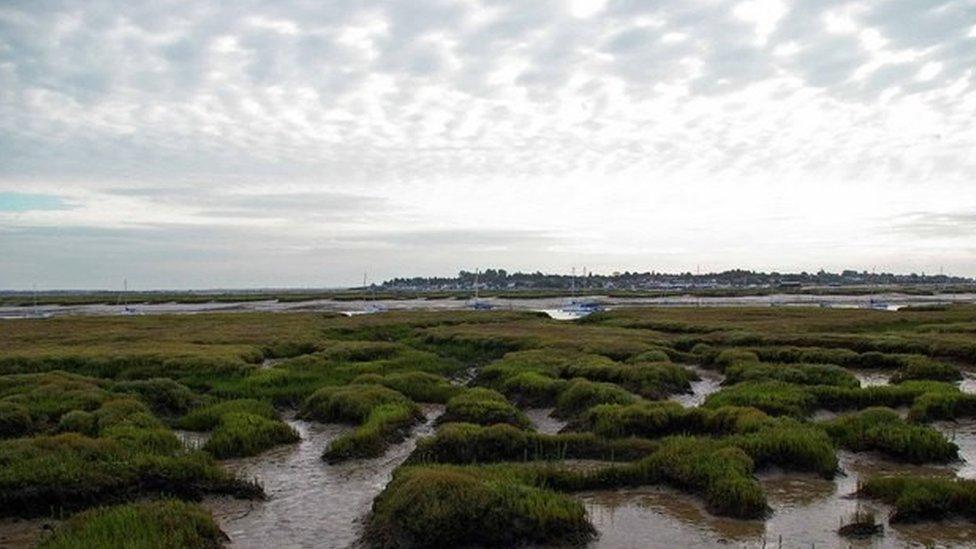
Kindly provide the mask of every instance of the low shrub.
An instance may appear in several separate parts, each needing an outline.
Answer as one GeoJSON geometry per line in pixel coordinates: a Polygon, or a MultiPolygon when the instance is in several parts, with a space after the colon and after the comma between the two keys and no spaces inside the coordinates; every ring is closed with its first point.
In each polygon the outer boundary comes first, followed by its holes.
{"type": "Polygon", "coordinates": [[[595,459],[611,461],[631,461],[648,455],[659,447],[652,441],[636,438],[608,439],[589,433],[572,433],[549,435],[522,430],[507,424],[496,424],[488,427],[464,423],[451,423],[441,426],[434,436],[420,439],[416,449],[409,459],[410,463],[420,462],[451,463],[483,463],[505,461],[527,461],[577,459],[595,459]]]}
{"type": "Polygon", "coordinates": [[[531,425],[529,419],[513,405],[499,392],[484,388],[469,388],[448,400],[444,414],[440,417],[439,422],[471,423],[482,425],[489,425],[499,423],[506,423],[518,427],[525,428],[531,425]]]}
{"type": "Polygon", "coordinates": [[[202,449],[219,459],[251,456],[278,445],[300,441],[298,433],[291,427],[280,420],[272,419],[249,413],[236,412],[223,414],[219,423],[202,449]]]}
{"type": "Polygon", "coordinates": [[[846,415],[820,424],[838,445],[855,452],[866,451],[877,451],[896,459],[918,464],[929,462],[947,462],[958,458],[958,447],[933,428],[908,424],[893,411],[886,408],[869,408],[859,413],[846,415]]]}
{"type": "Polygon", "coordinates": [[[424,417],[419,408],[414,403],[386,403],[374,407],[364,422],[351,433],[342,436],[332,441],[321,457],[329,463],[335,463],[354,458],[362,458],[377,457],[383,454],[388,446],[405,438],[410,428],[424,417]]]}
{"type": "Polygon", "coordinates": [[[731,385],[746,381],[779,381],[802,385],[830,385],[844,387],[859,387],[859,381],[855,376],[843,368],[838,366],[826,364],[805,364],[801,363],[787,364],[753,363],[737,363],[725,368],[725,385],[731,385]]]}
{"type": "Polygon", "coordinates": [[[200,452],[185,453],[177,452],[170,455],[153,454],[126,445],[111,437],[89,438],[74,432],[50,436],[41,436],[0,441],[0,514],[11,516],[54,515],[99,504],[123,501],[163,493],[186,499],[196,499],[205,494],[229,494],[241,497],[260,497],[264,494],[259,486],[238,479],[218,466],[207,454],[200,452]]]}
{"type": "Polygon", "coordinates": [[[572,379],[557,399],[556,406],[553,415],[559,417],[572,417],[594,406],[602,404],[629,404],[639,401],[639,397],[612,383],[593,382],[582,378],[572,379]]]}
{"type": "Polygon", "coordinates": [[[488,478],[463,469],[451,468],[406,467],[398,470],[393,479],[374,501],[371,515],[367,528],[367,538],[373,546],[386,548],[403,547],[514,546],[532,543],[550,545],[582,545],[595,536],[595,530],[587,520],[585,510],[580,502],[561,494],[502,478],[488,478]]]}
{"type": "Polygon", "coordinates": [[[176,500],[163,500],[106,507],[84,512],[74,516],[56,529],[52,536],[39,544],[42,549],[60,549],[124,547],[128,549],[180,549],[189,547],[217,549],[223,547],[226,536],[215,523],[211,513],[200,506],[176,500]]]}
{"type": "Polygon", "coordinates": [[[956,516],[976,520],[976,481],[953,478],[935,478],[915,476],[900,476],[896,477],[871,477],[859,486],[858,496],[881,500],[895,508],[890,518],[891,522],[913,522],[925,520],[939,520],[956,516]]]}
{"type": "Polygon", "coordinates": [[[176,423],[179,428],[192,431],[204,431],[211,430],[219,425],[224,414],[243,413],[259,416],[270,420],[278,419],[278,413],[270,403],[253,399],[237,399],[220,402],[194,409],[176,423]]]}
{"type": "Polygon", "coordinates": [[[909,420],[916,421],[952,420],[956,419],[976,417],[976,395],[958,392],[946,392],[931,392],[923,394],[914,401],[909,413],[909,420]]]}
{"type": "Polygon", "coordinates": [[[448,380],[441,376],[424,372],[405,372],[385,375],[375,374],[367,374],[359,376],[352,381],[353,384],[365,384],[372,383],[379,384],[397,391],[416,402],[435,403],[443,404],[460,390],[457,386],[452,385],[448,380]]]}
{"type": "Polygon", "coordinates": [[[717,408],[725,406],[750,406],[761,410],[771,415],[786,415],[800,417],[809,415],[817,407],[817,398],[807,390],[800,386],[779,381],[767,381],[765,382],[745,382],[725,388],[708,396],[702,406],[709,408],[717,408]]]}

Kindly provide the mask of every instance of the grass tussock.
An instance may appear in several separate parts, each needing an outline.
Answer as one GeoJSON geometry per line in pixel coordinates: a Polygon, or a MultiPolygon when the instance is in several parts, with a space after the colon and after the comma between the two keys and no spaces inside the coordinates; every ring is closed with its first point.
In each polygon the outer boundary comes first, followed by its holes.
{"type": "Polygon", "coordinates": [[[424,416],[418,407],[412,403],[388,403],[379,405],[372,409],[366,420],[351,433],[342,436],[332,441],[322,456],[325,461],[335,463],[350,459],[378,457],[384,453],[389,445],[404,439],[412,426],[422,420],[424,416]]]}
{"type": "Polygon", "coordinates": [[[52,436],[42,436],[0,441],[0,509],[4,515],[29,516],[45,515],[84,508],[99,504],[123,501],[146,495],[164,493],[187,499],[196,499],[205,494],[230,494],[242,497],[262,497],[262,490],[256,485],[238,479],[218,466],[207,454],[200,452],[163,455],[142,451],[109,437],[90,438],[73,432],[52,436]]]}
{"type": "Polygon", "coordinates": [[[439,419],[439,423],[469,423],[481,425],[489,425],[503,423],[526,429],[531,423],[528,418],[499,392],[485,388],[477,387],[467,389],[448,400],[444,414],[439,419]]]}
{"type": "Polygon", "coordinates": [[[917,398],[910,409],[909,418],[914,421],[955,420],[955,419],[976,417],[976,395],[958,392],[944,391],[925,393],[917,398]]]}
{"type": "Polygon", "coordinates": [[[453,385],[444,377],[434,374],[423,372],[405,372],[385,375],[375,374],[365,374],[353,379],[352,384],[363,384],[372,383],[382,385],[397,391],[416,402],[433,403],[443,404],[460,391],[459,387],[453,385]]]}
{"type": "Polygon", "coordinates": [[[324,387],[309,396],[303,403],[299,411],[300,417],[323,422],[338,422],[356,424],[361,424],[365,422],[374,408],[386,404],[407,404],[411,401],[398,391],[376,384],[369,383],[332,387],[324,387]]]}
{"type": "Polygon", "coordinates": [[[235,413],[244,413],[258,416],[268,419],[278,419],[278,414],[274,407],[268,402],[251,399],[236,399],[212,404],[195,409],[180,419],[177,423],[178,428],[193,431],[210,431],[219,425],[224,415],[235,413]]]}
{"type": "Polygon", "coordinates": [[[726,406],[745,406],[757,408],[768,414],[778,416],[782,415],[798,417],[805,417],[817,408],[817,397],[807,390],[800,386],[780,381],[766,381],[764,382],[745,382],[725,388],[708,396],[703,405],[708,408],[718,408],[726,406]]]}
{"type": "Polygon", "coordinates": [[[725,368],[725,385],[732,385],[747,381],[779,381],[801,385],[828,385],[842,387],[859,387],[859,381],[855,376],[843,368],[838,366],[827,364],[803,364],[737,363],[725,368]]]}
{"type": "Polygon", "coordinates": [[[103,549],[122,547],[129,549],[181,549],[189,547],[205,549],[215,549],[223,547],[226,536],[217,525],[210,512],[197,505],[175,500],[161,500],[99,508],[73,516],[56,530],[51,537],[39,543],[42,549],[73,549],[80,548],[103,549]]]}
{"type": "Polygon", "coordinates": [[[406,467],[398,470],[393,479],[375,501],[367,528],[367,538],[372,546],[387,548],[411,547],[514,546],[527,544],[564,545],[576,546],[584,544],[596,535],[581,503],[567,496],[505,478],[488,478],[471,471],[449,468],[406,467]]]}
{"type": "Polygon", "coordinates": [[[953,478],[935,478],[915,476],[900,476],[896,477],[871,477],[859,487],[858,496],[881,500],[895,508],[890,518],[891,522],[914,522],[926,520],[939,520],[956,516],[976,521],[976,481],[953,478]]]}
{"type": "Polygon", "coordinates": [[[277,419],[268,419],[254,413],[225,413],[211,436],[202,449],[219,459],[238,457],[252,456],[278,445],[296,442],[300,440],[300,436],[292,427],[277,419]]]}
{"type": "Polygon", "coordinates": [[[639,397],[613,383],[595,382],[582,378],[578,378],[571,381],[557,398],[555,410],[552,415],[566,418],[573,417],[595,406],[602,404],[629,404],[639,401],[639,397]]]}
{"type": "Polygon", "coordinates": [[[593,459],[609,461],[630,461],[645,457],[657,449],[658,443],[637,438],[608,439],[589,433],[569,433],[552,435],[530,432],[505,424],[486,426],[462,423],[451,423],[441,426],[435,435],[419,440],[416,450],[409,459],[409,463],[485,463],[505,461],[539,461],[573,459],[593,459]]]}
{"type": "Polygon", "coordinates": [[[958,459],[958,448],[938,431],[929,427],[909,424],[899,417],[897,413],[887,408],[871,408],[858,413],[846,415],[820,424],[838,445],[855,452],[868,451],[876,451],[896,459],[918,464],[930,462],[943,463],[958,459]]]}

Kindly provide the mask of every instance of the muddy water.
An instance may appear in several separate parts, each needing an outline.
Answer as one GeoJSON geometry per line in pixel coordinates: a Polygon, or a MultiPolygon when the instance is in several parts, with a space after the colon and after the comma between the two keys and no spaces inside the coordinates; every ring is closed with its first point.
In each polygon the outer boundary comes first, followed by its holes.
{"type": "Polygon", "coordinates": [[[701,405],[707,396],[719,390],[724,379],[722,374],[713,371],[695,367],[691,369],[697,373],[700,379],[696,381],[691,382],[691,393],[680,394],[671,396],[670,400],[678,402],[685,407],[692,407],[701,405]]]}
{"type": "Polygon", "coordinates": [[[174,429],[173,432],[187,450],[198,450],[202,448],[213,434],[210,432],[202,432],[174,429]]]}
{"type": "Polygon", "coordinates": [[[955,465],[957,475],[964,478],[976,479],[976,419],[969,418],[955,422],[936,422],[931,425],[940,431],[949,439],[956,443],[959,448],[959,454],[962,462],[955,465]]]}
{"type": "Polygon", "coordinates": [[[552,434],[557,434],[562,428],[566,426],[567,422],[550,416],[554,409],[552,408],[531,408],[522,410],[530,420],[534,429],[539,433],[552,434]]]}
{"type": "Polygon", "coordinates": [[[392,471],[412,452],[418,437],[432,433],[434,419],[443,412],[442,406],[425,407],[426,423],[415,429],[410,438],[388,450],[386,454],[379,458],[329,465],[321,460],[322,453],[332,440],[351,430],[349,426],[325,425],[297,420],[287,420],[301,434],[302,442],[277,448],[256,457],[224,461],[225,466],[246,478],[255,478],[261,482],[269,500],[256,502],[219,498],[206,500],[205,505],[212,510],[221,527],[231,538],[231,547],[251,548],[286,547],[336,548],[353,546],[361,534],[362,520],[369,510],[372,501],[390,480],[392,471]]]}
{"type": "Polygon", "coordinates": [[[976,525],[964,522],[948,522],[890,526],[885,519],[889,510],[884,504],[847,497],[857,490],[858,478],[872,474],[898,474],[953,475],[954,467],[923,467],[892,463],[870,456],[839,452],[841,467],[847,474],[832,480],[797,473],[766,472],[759,476],[774,512],[766,521],[746,521],[713,516],[703,508],[698,498],[666,488],[651,487],[632,490],[584,493],[580,496],[601,536],[590,546],[596,548],[680,547],[711,547],[721,545],[741,547],[901,547],[915,545],[935,545],[949,547],[972,547],[976,542],[976,525]],[[885,522],[885,535],[867,540],[847,540],[836,534],[836,530],[855,510],[875,511],[879,521],[885,522]]]}
{"type": "Polygon", "coordinates": [[[965,370],[963,373],[963,380],[960,382],[959,387],[962,392],[972,394],[976,394],[976,372],[969,370],[965,370]]]}

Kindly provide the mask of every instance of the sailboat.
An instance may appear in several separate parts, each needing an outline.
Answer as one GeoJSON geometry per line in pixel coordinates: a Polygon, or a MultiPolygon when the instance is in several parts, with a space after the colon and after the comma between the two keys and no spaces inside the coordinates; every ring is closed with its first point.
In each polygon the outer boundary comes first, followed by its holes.
{"type": "Polygon", "coordinates": [[[599,303],[592,300],[581,300],[576,298],[576,271],[574,266],[572,270],[571,293],[572,297],[570,303],[562,308],[562,312],[580,317],[588,315],[592,313],[602,311],[604,307],[599,303]]]}
{"type": "Polygon", "coordinates": [[[127,278],[124,278],[123,283],[123,292],[119,297],[117,301],[117,307],[120,303],[122,306],[121,315],[138,315],[143,314],[133,307],[130,307],[127,302],[127,295],[128,291],[127,284],[127,278]]]}
{"type": "MultiPolygon", "coordinates": [[[[364,304],[362,314],[372,314],[386,311],[386,307],[375,302],[375,289],[374,285],[370,284],[370,290],[369,299],[364,304]]],[[[367,284],[367,273],[364,272],[363,279],[363,288],[365,292],[367,284]]]]}
{"type": "Polygon", "coordinates": [[[479,280],[480,270],[476,270],[475,278],[473,286],[474,296],[472,300],[468,302],[468,307],[475,310],[489,310],[493,309],[493,305],[479,299],[479,280]]]}
{"type": "Polygon", "coordinates": [[[36,284],[33,287],[33,306],[31,314],[27,317],[37,319],[42,319],[51,318],[53,315],[49,312],[40,312],[38,305],[38,296],[36,284]]]}

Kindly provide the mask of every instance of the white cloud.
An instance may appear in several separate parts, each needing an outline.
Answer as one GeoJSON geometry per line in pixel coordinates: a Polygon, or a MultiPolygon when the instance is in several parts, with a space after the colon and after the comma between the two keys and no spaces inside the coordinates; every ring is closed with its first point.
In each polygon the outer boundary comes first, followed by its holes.
{"type": "MultiPolygon", "coordinates": [[[[357,234],[455,230],[556,236],[490,256],[505,266],[562,269],[584,254],[592,265],[630,262],[617,268],[685,269],[703,256],[722,258],[723,266],[820,267],[829,257],[840,266],[861,267],[869,244],[885,250],[915,250],[909,234],[871,229],[908,211],[962,212],[976,203],[969,181],[976,168],[975,100],[971,1],[881,2],[748,0],[737,4],[699,0],[505,3],[497,0],[309,3],[295,0],[248,6],[209,1],[140,3],[104,1],[45,4],[15,1],[0,8],[0,190],[44,192],[70,198],[76,209],[0,216],[0,229],[126,229],[129,243],[149,225],[156,235],[176,226],[201,235],[220,229],[222,238],[200,240],[228,258],[266,236],[282,249],[304,249],[321,240],[355,250],[357,234]],[[286,196],[273,207],[239,203],[241,195],[286,196]],[[130,188],[161,189],[154,195],[118,194],[130,188]],[[796,241],[810,244],[810,260],[794,251],[796,241]],[[364,203],[336,199],[343,196],[384,198],[364,203]],[[746,240],[765,244],[729,254],[746,240]]],[[[0,284],[28,284],[30,264],[50,265],[56,244],[35,247],[15,236],[4,245],[18,248],[20,277],[0,284]]],[[[337,273],[321,281],[322,264],[292,255],[278,263],[295,281],[350,283],[337,273]]],[[[432,250],[416,267],[447,273],[474,256],[461,247],[448,254],[432,250]]],[[[392,246],[376,276],[402,274],[406,256],[392,246]]],[[[31,241],[66,238],[62,233],[32,233],[31,241]]],[[[240,284],[273,284],[241,274],[240,284]]]]}

